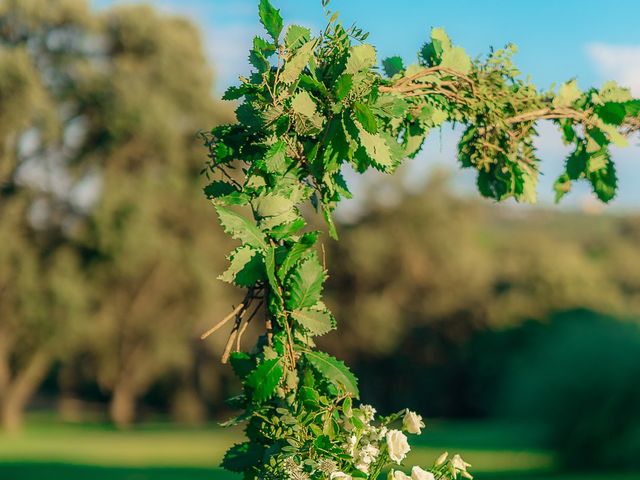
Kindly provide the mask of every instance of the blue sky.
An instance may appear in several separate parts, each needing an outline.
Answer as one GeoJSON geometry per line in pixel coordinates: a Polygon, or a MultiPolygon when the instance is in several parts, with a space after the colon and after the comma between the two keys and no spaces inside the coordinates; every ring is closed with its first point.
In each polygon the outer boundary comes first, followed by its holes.
{"type": "MultiPolygon", "coordinates": [[[[490,46],[501,47],[510,41],[520,47],[516,62],[524,74],[530,74],[538,85],[548,87],[553,83],[576,77],[580,86],[599,85],[605,79],[612,78],[632,88],[636,96],[640,95],[640,2],[636,0],[568,0],[508,1],[492,0],[425,1],[407,0],[332,0],[329,8],[339,11],[344,23],[356,23],[371,34],[369,41],[377,47],[380,57],[399,55],[411,62],[433,26],[444,26],[456,44],[463,46],[473,56],[485,53],[490,46]]],[[[212,60],[217,79],[214,89],[218,93],[235,82],[239,74],[246,74],[249,68],[246,59],[252,37],[263,32],[257,18],[257,0],[157,0],[147,2],[168,13],[185,15],[198,23],[202,30],[208,57],[212,60]]],[[[640,150],[637,137],[632,147],[615,152],[621,179],[621,192],[613,207],[640,207],[640,150]]],[[[445,131],[426,146],[427,153],[408,168],[410,178],[424,178],[429,169],[426,165],[440,164],[454,167],[456,132],[445,131]]],[[[543,160],[547,160],[543,166],[544,175],[540,188],[542,202],[551,200],[550,186],[566,152],[558,138],[551,130],[543,126],[539,145],[543,160]]],[[[281,11],[286,23],[300,23],[318,31],[325,21],[319,0],[271,0],[281,11]]],[[[578,188],[569,200],[568,205],[580,205],[589,201],[588,188],[578,188]]],[[[93,0],[93,5],[99,9],[131,0],[93,0]]],[[[463,186],[472,181],[470,175],[461,175],[458,180],[463,186]]]]}

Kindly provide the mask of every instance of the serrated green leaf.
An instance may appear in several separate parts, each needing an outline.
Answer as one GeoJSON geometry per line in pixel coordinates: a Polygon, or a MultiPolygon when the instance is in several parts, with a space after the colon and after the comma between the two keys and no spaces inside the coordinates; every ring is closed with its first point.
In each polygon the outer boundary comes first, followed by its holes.
{"type": "Polygon", "coordinates": [[[278,283],[276,279],[276,271],[275,248],[272,246],[270,246],[265,253],[265,266],[266,272],[271,290],[277,297],[281,301],[280,285],[278,283]]]}
{"type": "Polygon", "coordinates": [[[453,47],[443,52],[440,66],[450,68],[464,74],[468,74],[471,70],[472,65],[471,60],[462,47],[453,47]]]}
{"type": "Polygon", "coordinates": [[[229,258],[230,264],[229,268],[217,278],[228,283],[233,283],[241,287],[249,287],[254,285],[259,281],[265,279],[265,265],[262,257],[259,252],[249,245],[243,245],[234,250],[229,258]]]}
{"type": "Polygon", "coordinates": [[[626,113],[629,116],[637,117],[636,116],[640,115],[640,99],[634,99],[636,100],[631,100],[624,102],[626,113]]]}
{"type": "Polygon", "coordinates": [[[269,0],[260,0],[259,7],[259,15],[261,23],[275,42],[277,42],[283,27],[283,20],[279,11],[272,6],[269,0]]]}
{"type": "Polygon", "coordinates": [[[368,106],[361,102],[354,102],[354,109],[356,117],[364,129],[368,132],[372,134],[377,134],[377,123],[375,118],[368,106]]]}
{"type": "Polygon", "coordinates": [[[401,73],[405,68],[402,58],[398,56],[395,56],[384,59],[382,63],[385,73],[388,77],[392,77],[398,73],[401,73]]]}
{"type": "Polygon", "coordinates": [[[628,146],[628,142],[627,138],[618,131],[614,125],[602,125],[601,128],[605,133],[609,141],[618,147],[624,147],[628,146]]]}
{"type": "Polygon", "coordinates": [[[347,61],[344,73],[349,74],[353,74],[370,69],[376,64],[376,52],[374,47],[369,44],[361,44],[351,48],[348,60],[347,61]]]}
{"type": "Polygon", "coordinates": [[[627,114],[627,110],[624,103],[616,102],[607,102],[602,105],[596,106],[595,113],[606,123],[614,125],[619,125],[624,122],[624,120],[627,114]]]}
{"type": "Polygon", "coordinates": [[[269,173],[284,173],[289,165],[289,162],[286,156],[286,145],[283,140],[279,140],[271,146],[265,155],[264,162],[266,169],[269,173]]]}
{"type": "Polygon", "coordinates": [[[294,310],[290,315],[301,325],[314,335],[324,335],[335,328],[335,320],[329,312],[325,310],[308,309],[294,310]]]}
{"type": "Polygon", "coordinates": [[[245,352],[236,351],[238,352],[232,352],[229,357],[230,363],[234,372],[240,379],[244,379],[249,373],[255,369],[255,362],[254,358],[245,352]]]}
{"type": "Polygon", "coordinates": [[[305,91],[301,91],[293,98],[291,106],[294,113],[312,119],[316,113],[317,109],[316,104],[309,93],[305,91]]]}
{"type": "Polygon", "coordinates": [[[353,75],[349,74],[342,74],[338,79],[335,84],[334,88],[334,92],[338,101],[340,101],[346,97],[351,89],[353,84],[353,75]]]}
{"type": "Polygon", "coordinates": [[[439,26],[431,30],[431,41],[424,46],[421,52],[422,58],[431,66],[439,64],[441,60],[443,53],[451,49],[451,41],[445,30],[439,26]]]}
{"type": "Polygon", "coordinates": [[[290,248],[288,253],[281,265],[278,271],[278,276],[282,281],[297,262],[308,253],[315,244],[318,236],[318,232],[307,232],[290,248]]]}
{"type": "Polygon", "coordinates": [[[568,107],[572,105],[582,94],[582,93],[578,87],[576,80],[571,80],[571,81],[564,83],[560,88],[552,103],[556,107],[568,107]]]}
{"type": "Polygon", "coordinates": [[[229,471],[241,473],[247,471],[253,466],[262,461],[264,453],[264,447],[254,442],[245,442],[240,444],[236,444],[225,453],[221,466],[229,471]]]}
{"type": "Polygon", "coordinates": [[[270,234],[272,238],[277,241],[282,240],[298,233],[301,229],[305,227],[306,223],[303,217],[299,217],[291,222],[278,225],[272,228],[270,234]]]}
{"type": "Polygon", "coordinates": [[[259,249],[266,247],[266,243],[264,235],[255,224],[246,218],[224,207],[216,206],[216,210],[224,230],[234,238],[259,249]]]}
{"type": "Polygon", "coordinates": [[[556,203],[560,201],[571,189],[571,180],[566,173],[560,176],[554,183],[555,199],[556,203]]]}
{"type": "Polygon", "coordinates": [[[379,135],[375,135],[370,133],[359,124],[359,122],[355,122],[359,133],[358,140],[372,164],[383,171],[391,168],[394,164],[390,147],[384,139],[379,135]]]}
{"type": "Polygon", "coordinates": [[[274,393],[284,373],[282,365],[282,358],[275,358],[264,361],[246,377],[245,384],[252,390],[252,397],[255,401],[262,402],[269,399],[274,393]]]}
{"type": "Polygon", "coordinates": [[[320,299],[323,283],[326,276],[315,252],[309,256],[294,267],[289,275],[288,292],[290,295],[286,300],[286,306],[291,311],[298,309],[315,305],[320,299]]]}
{"type": "Polygon", "coordinates": [[[280,80],[287,85],[295,82],[300,76],[303,70],[308,63],[312,56],[315,45],[315,40],[310,40],[301,46],[285,64],[280,75],[280,80]]]}
{"type": "Polygon", "coordinates": [[[317,371],[327,380],[337,388],[349,393],[355,398],[359,398],[359,395],[356,378],[343,362],[323,352],[315,351],[309,351],[304,354],[306,358],[317,371]]]}
{"type": "Polygon", "coordinates": [[[269,193],[259,197],[254,202],[254,207],[255,213],[260,222],[261,229],[269,229],[275,226],[295,220],[298,216],[297,210],[295,206],[297,198],[291,198],[279,193],[269,193]]]}
{"type": "Polygon", "coordinates": [[[204,188],[204,193],[214,204],[226,206],[233,205],[244,205],[248,203],[249,197],[247,194],[240,191],[233,185],[227,182],[221,181],[215,181],[204,188]]]}
{"type": "Polygon", "coordinates": [[[285,45],[289,50],[296,49],[300,47],[305,43],[309,41],[310,37],[310,30],[305,27],[297,25],[290,25],[285,36],[285,45]]]}

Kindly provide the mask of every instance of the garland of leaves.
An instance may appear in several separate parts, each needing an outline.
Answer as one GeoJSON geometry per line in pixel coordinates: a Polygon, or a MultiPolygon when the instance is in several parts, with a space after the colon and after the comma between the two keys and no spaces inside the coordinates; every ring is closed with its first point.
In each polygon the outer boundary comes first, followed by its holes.
{"type": "MultiPolygon", "coordinates": [[[[555,186],[558,200],[569,191],[573,180],[588,180],[598,198],[608,202],[616,193],[616,175],[608,147],[626,145],[628,136],[640,129],[640,102],[613,82],[581,92],[573,80],[561,85],[558,91],[541,92],[512,65],[513,45],[490,53],[486,58],[472,61],[461,47],[454,46],[444,30],[437,27],[419,53],[417,62],[406,67],[399,56],[382,61],[384,75],[377,69],[376,49],[365,41],[368,35],[356,27],[345,28],[323,0],[328,20],[326,28],[315,38],[307,28],[291,24],[284,34],[281,14],[266,0],[259,1],[259,16],[270,38],[255,37],[249,59],[255,71],[223,95],[226,100],[243,100],[236,111],[237,123],[217,127],[204,137],[210,157],[206,174],[213,179],[204,192],[214,205],[225,232],[242,243],[229,255],[230,267],[219,278],[248,290],[243,301],[202,338],[231,322],[232,327],[223,356],[243,383],[243,393],[228,402],[244,412],[226,424],[246,423],[247,441],[229,449],[222,464],[228,470],[244,473],[244,479],[375,478],[392,463],[401,463],[409,448],[403,431],[417,434],[424,425],[419,415],[408,411],[377,419],[372,406],[353,406],[358,397],[357,379],[341,361],[316,349],[313,338],[335,329],[336,321],[320,298],[327,273],[316,247],[319,231],[305,231],[306,222],[300,209],[307,201],[324,216],[331,236],[338,239],[331,213],[340,200],[351,196],[341,171],[346,162],[360,173],[370,168],[392,173],[404,159],[416,156],[430,131],[449,121],[465,126],[458,152],[462,168],[476,168],[479,193],[500,201],[511,196],[519,201],[535,202],[539,163],[533,143],[537,121],[548,118],[558,126],[565,142],[575,145],[555,186]],[[264,333],[251,351],[242,350],[243,332],[257,317],[264,323],[264,333]]],[[[462,458],[444,455],[425,470],[414,466],[412,479],[471,477],[462,458]]],[[[410,478],[398,470],[389,475],[398,479],[410,478]]]]}

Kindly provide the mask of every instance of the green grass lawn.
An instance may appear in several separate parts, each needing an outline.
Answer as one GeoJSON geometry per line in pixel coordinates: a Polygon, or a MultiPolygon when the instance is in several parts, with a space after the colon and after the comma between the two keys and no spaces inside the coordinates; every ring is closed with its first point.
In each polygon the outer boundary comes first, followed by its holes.
{"type": "MultiPolygon", "coordinates": [[[[216,468],[226,448],[241,437],[240,430],[223,430],[215,426],[198,429],[187,429],[164,424],[148,425],[124,432],[117,431],[106,425],[92,424],[74,425],[58,423],[50,419],[33,419],[22,434],[15,436],[0,435],[0,480],[197,480],[201,479],[220,480],[239,478],[216,468]]],[[[559,475],[555,473],[554,457],[550,452],[538,449],[539,435],[531,428],[495,423],[434,423],[416,442],[406,464],[429,464],[444,450],[461,453],[474,466],[475,478],[489,480],[626,480],[639,479],[640,475],[559,475]]]]}

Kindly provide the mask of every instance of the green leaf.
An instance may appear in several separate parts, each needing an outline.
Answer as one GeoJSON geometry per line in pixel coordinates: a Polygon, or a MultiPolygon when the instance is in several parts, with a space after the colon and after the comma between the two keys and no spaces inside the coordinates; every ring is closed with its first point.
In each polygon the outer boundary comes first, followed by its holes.
{"type": "Polygon", "coordinates": [[[606,203],[613,199],[615,197],[617,190],[617,176],[614,164],[607,155],[607,161],[605,167],[595,171],[588,173],[588,178],[592,186],[593,191],[600,200],[606,203]]]}
{"type": "Polygon", "coordinates": [[[287,85],[295,82],[300,76],[303,70],[311,58],[315,44],[315,40],[310,40],[300,47],[285,64],[280,74],[280,80],[287,85]]]}
{"type": "Polygon", "coordinates": [[[595,113],[606,123],[614,125],[619,125],[623,123],[625,118],[627,114],[627,110],[624,103],[616,102],[608,102],[602,105],[596,106],[595,113]]]}
{"type": "Polygon", "coordinates": [[[279,140],[271,146],[265,155],[264,162],[266,169],[269,173],[284,173],[288,166],[289,162],[286,156],[286,145],[283,140],[279,140]]]}
{"type": "Polygon", "coordinates": [[[236,249],[229,257],[230,265],[226,271],[217,278],[228,283],[233,283],[241,287],[249,287],[254,285],[259,281],[265,279],[265,265],[259,252],[249,245],[242,245],[236,249]]]}
{"type": "Polygon", "coordinates": [[[568,107],[572,105],[575,101],[581,97],[582,93],[578,87],[576,80],[571,80],[571,81],[564,83],[560,88],[552,103],[556,107],[568,107]]]}
{"type": "Polygon", "coordinates": [[[323,352],[315,351],[309,351],[304,354],[306,358],[320,374],[337,388],[349,393],[355,398],[359,398],[359,395],[356,378],[343,362],[323,352]]]}
{"type": "Polygon", "coordinates": [[[334,329],[336,325],[333,317],[327,310],[318,310],[306,308],[307,309],[296,310],[291,312],[291,316],[301,325],[314,335],[323,335],[334,329]]]}
{"type": "Polygon", "coordinates": [[[369,44],[361,44],[351,48],[349,57],[347,61],[344,73],[350,74],[354,74],[358,72],[372,68],[376,63],[376,52],[374,47],[369,44]]]}
{"type": "Polygon", "coordinates": [[[334,88],[334,92],[338,101],[340,101],[346,97],[351,89],[353,84],[353,75],[349,74],[342,74],[338,79],[335,84],[334,88]]]}
{"type": "Polygon", "coordinates": [[[285,37],[285,46],[290,50],[294,50],[300,47],[305,43],[309,41],[310,37],[310,30],[305,27],[297,25],[291,25],[287,30],[285,37]]]}
{"type": "Polygon", "coordinates": [[[264,453],[264,447],[254,442],[246,442],[235,445],[225,453],[221,466],[229,471],[241,473],[249,470],[253,466],[262,461],[264,453]]]}
{"type": "Polygon", "coordinates": [[[245,383],[252,391],[254,401],[262,402],[269,399],[274,393],[284,373],[280,358],[269,359],[264,361],[246,377],[245,383]]]}
{"type": "Polygon", "coordinates": [[[371,134],[356,121],[356,125],[359,133],[359,142],[374,166],[384,171],[392,168],[394,164],[390,147],[386,142],[385,139],[378,135],[371,134]]]}
{"type": "Polygon", "coordinates": [[[233,185],[227,182],[221,181],[215,181],[204,188],[204,193],[214,204],[226,206],[233,205],[245,205],[249,202],[249,197],[247,194],[240,191],[233,185]]]}
{"type": "Polygon", "coordinates": [[[628,116],[632,116],[634,117],[640,115],[640,99],[636,99],[634,100],[630,100],[625,102],[625,107],[626,113],[628,116]]]}
{"type": "Polygon", "coordinates": [[[274,41],[277,42],[283,27],[283,20],[279,11],[272,6],[269,0],[260,0],[259,7],[259,13],[260,21],[274,41]]]}
{"type": "Polygon", "coordinates": [[[277,281],[275,275],[276,266],[275,255],[275,247],[270,246],[267,250],[265,254],[265,266],[268,279],[271,290],[277,297],[281,302],[280,286],[277,281]]]}
{"type": "Polygon", "coordinates": [[[627,138],[620,133],[614,125],[602,125],[601,128],[606,134],[609,141],[615,145],[619,147],[624,147],[628,146],[628,142],[627,138]]]}
{"type": "Polygon", "coordinates": [[[442,53],[442,58],[440,66],[450,68],[464,74],[468,74],[471,70],[472,65],[471,60],[462,47],[454,47],[442,53]]]}
{"type": "Polygon", "coordinates": [[[306,255],[315,244],[318,236],[318,232],[306,232],[300,239],[300,240],[289,249],[288,253],[281,265],[278,271],[278,277],[282,280],[285,278],[291,268],[302,258],[306,255]]]}
{"type": "Polygon", "coordinates": [[[215,206],[221,223],[225,232],[229,234],[235,239],[239,240],[246,244],[253,246],[259,249],[266,247],[266,243],[264,235],[253,222],[242,216],[224,207],[215,206]]]}
{"type": "Polygon", "coordinates": [[[377,124],[376,120],[371,111],[367,106],[361,102],[354,102],[354,108],[356,117],[360,123],[366,131],[372,134],[377,134],[377,124]]]}
{"type": "Polygon", "coordinates": [[[293,99],[291,105],[293,112],[308,118],[312,119],[316,113],[317,109],[316,104],[309,93],[305,91],[300,91],[293,99]]]}
{"type": "Polygon", "coordinates": [[[405,67],[402,58],[398,56],[394,56],[384,59],[382,63],[385,73],[388,77],[392,77],[398,73],[400,73],[405,70],[405,67]]]}
{"type": "Polygon", "coordinates": [[[325,276],[325,275],[316,253],[314,253],[295,266],[290,275],[288,286],[288,292],[290,295],[286,300],[286,306],[290,311],[315,305],[319,301],[325,276]]]}
{"type": "Polygon", "coordinates": [[[327,225],[329,230],[329,234],[331,238],[337,241],[339,238],[335,224],[333,220],[331,209],[323,204],[322,211],[324,219],[327,225]]]}
{"type": "Polygon", "coordinates": [[[229,358],[231,366],[235,373],[240,379],[244,379],[249,373],[255,369],[255,362],[254,358],[245,352],[236,351],[231,353],[229,358]]]}
{"type": "Polygon", "coordinates": [[[422,58],[431,66],[439,64],[441,60],[443,53],[451,49],[451,41],[444,29],[439,27],[437,27],[432,29],[431,34],[431,42],[426,44],[421,51],[422,58]]]}
{"type": "Polygon", "coordinates": [[[271,229],[270,234],[272,238],[277,241],[282,240],[296,234],[300,230],[306,226],[306,221],[302,217],[298,217],[291,222],[275,226],[271,229]]]}

